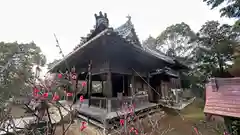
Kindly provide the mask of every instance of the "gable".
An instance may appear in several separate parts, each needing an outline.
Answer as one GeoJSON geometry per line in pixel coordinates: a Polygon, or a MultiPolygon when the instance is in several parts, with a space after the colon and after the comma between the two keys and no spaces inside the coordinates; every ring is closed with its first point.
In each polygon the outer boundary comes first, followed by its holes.
{"type": "Polygon", "coordinates": [[[128,18],[127,22],[122,25],[119,27],[113,30],[117,33],[123,38],[127,40],[128,41],[129,41],[133,44],[141,46],[141,44],[139,40],[135,31],[133,23],[131,21],[131,17],[128,17],[128,18]]]}

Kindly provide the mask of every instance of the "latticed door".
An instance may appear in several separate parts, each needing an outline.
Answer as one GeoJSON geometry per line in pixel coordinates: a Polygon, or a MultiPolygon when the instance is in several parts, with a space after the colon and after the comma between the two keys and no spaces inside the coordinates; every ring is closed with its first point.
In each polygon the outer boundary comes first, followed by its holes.
{"type": "Polygon", "coordinates": [[[169,84],[169,82],[163,81],[161,83],[161,89],[162,99],[167,99],[169,97],[169,93],[168,95],[170,89],[169,84]]]}

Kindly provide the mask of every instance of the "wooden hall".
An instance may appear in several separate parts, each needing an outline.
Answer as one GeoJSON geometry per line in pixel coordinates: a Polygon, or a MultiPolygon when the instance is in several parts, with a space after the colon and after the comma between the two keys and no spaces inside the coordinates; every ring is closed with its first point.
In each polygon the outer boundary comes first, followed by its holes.
{"type": "MultiPolygon", "coordinates": [[[[109,27],[109,21],[106,14],[101,13],[95,14],[96,24],[91,32],[86,37],[82,38],[82,42],[68,55],[50,69],[50,72],[56,73],[60,71],[63,72],[67,71],[66,62],[69,67],[75,67],[77,72],[77,83],[84,79],[88,76],[88,88],[84,91],[78,91],[88,99],[80,111],[84,115],[101,122],[102,120],[113,117],[113,112],[119,111],[122,102],[129,102],[136,105],[136,110],[140,110],[146,108],[156,106],[159,100],[164,99],[168,99],[169,95],[167,91],[171,88],[182,88],[179,79],[175,79],[174,86],[171,83],[174,78],[179,78],[178,75],[179,71],[187,69],[187,67],[173,59],[160,53],[157,53],[147,48],[143,48],[137,36],[133,25],[131,21],[131,17],[122,25],[116,29],[109,27]],[[164,83],[166,90],[161,90],[164,83]]],[[[78,89],[81,89],[79,85],[78,89]]]]}

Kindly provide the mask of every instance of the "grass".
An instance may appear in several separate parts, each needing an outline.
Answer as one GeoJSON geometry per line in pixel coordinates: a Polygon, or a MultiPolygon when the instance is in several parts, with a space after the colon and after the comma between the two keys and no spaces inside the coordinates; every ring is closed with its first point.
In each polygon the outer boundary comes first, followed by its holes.
{"type": "Polygon", "coordinates": [[[184,115],[184,118],[191,120],[203,120],[204,116],[202,113],[192,113],[194,114],[190,114],[184,115]]]}
{"type": "Polygon", "coordinates": [[[188,120],[195,121],[204,120],[205,115],[204,117],[204,115],[202,106],[203,102],[200,100],[196,100],[196,101],[192,103],[192,104],[188,106],[183,110],[180,112],[182,116],[188,120]]]}
{"type": "Polygon", "coordinates": [[[169,109],[165,108],[165,110],[168,115],[161,121],[162,125],[163,126],[167,127],[166,126],[170,125],[174,130],[165,135],[196,135],[194,132],[193,127],[197,127],[197,128],[200,132],[203,135],[219,135],[219,132],[223,133],[223,123],[215,121],[208,122],[204,122],[205,118],[203,111],[204,102],[203,101],[198,99],[196,101],[179,112],[175,111],[177,110],[169,109]]]}

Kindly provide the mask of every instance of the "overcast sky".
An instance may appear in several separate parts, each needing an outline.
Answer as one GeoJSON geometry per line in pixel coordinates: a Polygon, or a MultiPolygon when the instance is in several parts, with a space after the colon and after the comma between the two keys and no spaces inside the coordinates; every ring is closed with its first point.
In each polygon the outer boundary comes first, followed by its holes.
{"type": "Polygon", "coordinates": [[[95,23],[94,13],[98,13],[99,11],[106,12],[108,15],[111,27],[116,27],[122,24],[127,20],[126,17],[129,14],[132,18],[136,31],[141,41],[145,39],[150,35],[156,37],[169,25],[182,22],[189,24],[191,28],[195,31],[199,30],[202,24],[208,20],[218,20],[222,23],[232,23],[232,21],[226,18],[220,18],[218,10],[210,10],[202,0],[117,0],[119,1],[111,0],[36,0],[0,0],[0,41],[11,42],[17,41],[20,42],[29,42],[34,41],[39,46],[40,46],[43,52],[47,57],[48,62],[50,62],[54,59],[59,58],[58,50],[55,46],[55,40],[53,34],[54,32],[57,36],[61,46],[65,54],[69,53],[79,42],[81,36],[86,36],[95,23]]]}

